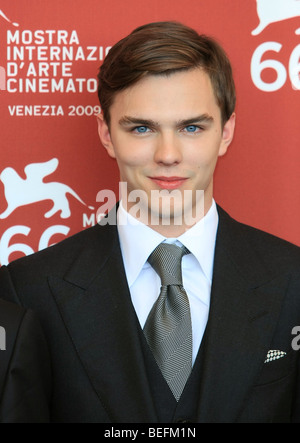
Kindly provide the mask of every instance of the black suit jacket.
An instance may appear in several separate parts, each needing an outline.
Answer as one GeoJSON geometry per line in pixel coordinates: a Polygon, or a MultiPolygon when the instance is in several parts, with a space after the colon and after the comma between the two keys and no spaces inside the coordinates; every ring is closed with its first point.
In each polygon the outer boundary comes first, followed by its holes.
{"type": "Polygon", "coordinates": [[[51,366],[48,346],[39,322],[33,313],[20,307],[15,304],[0,300],[0,325],[5,333],[1,335],[0,366],[0,423],[9,423],[16,422],[20,423],[43,422],[49,422],[49,404],[51,392],[51,366]]]}
{"type": "MultiPolygon", "coordinates": [[[[2,297],[31,308],[39,314],[51,352],[52,379],[51,420],[60,422],[155,423],[157,419],[142,351],[143,336],[131,301],[122,260],[116,226],[101,226],[97,225],[44,251],[14,262],[0,270],[0,285],[2,297]]],[[[217,236],[209,318],[205,335],[197,417],[197,422],[300,422],[299,354],[292,349],[292,329],[300,323],[300,259],[299,248],[272,236],[234,221],[222,209],[218,208],[220,218],[217,236]],[[267,363],[263,363],[270,349],[287,352],[283,358],[267,363]]]]}

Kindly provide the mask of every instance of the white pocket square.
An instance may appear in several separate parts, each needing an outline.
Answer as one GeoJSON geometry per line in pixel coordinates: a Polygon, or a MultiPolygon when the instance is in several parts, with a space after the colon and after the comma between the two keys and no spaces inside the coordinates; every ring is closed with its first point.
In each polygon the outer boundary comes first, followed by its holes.
{"type": "Polygon", "coordinates": [[[272,361],[277,360],[285,356],[286,354],[286,352],[278,350],[269,350],[268,352],[265,360],[264,363],[268,363],[272,361]]]}

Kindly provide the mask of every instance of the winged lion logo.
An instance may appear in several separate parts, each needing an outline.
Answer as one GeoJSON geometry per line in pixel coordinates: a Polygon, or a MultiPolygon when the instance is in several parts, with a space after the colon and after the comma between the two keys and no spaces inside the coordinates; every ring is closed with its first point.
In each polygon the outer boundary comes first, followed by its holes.
{"type": "Polygon", "coordinates": [[[18,27],[19,25],[18,23],[14,22],[11,21],[4,13],[0,8],[0,16],[5,20],[13,25],[13,26],[18,27]]]}
{"type": "MultiPolygon", "coordinates": [[[[271,24],[300,16],[300,0],[256,0],[257,6],[257,12],[260,22],[257,28],[252,31],[252,35],[257,35],[261,33],[267,26],[271,24]]],[[[300,27],[294,32],[298,35],[300,35],[300,27]]]]}
{"type": "MultiPolygon", "coordinates": [[[[41,163],[35,163],[27,165],[24,170],[26,177],[24,180],[12,167],[5,168],[0,175],[0,179],[4,186],[4,191],[7,204],[7,209],[0,215],[0,219],[4,219],[8,217],[18,208],[27,205],[47,200],[52,200],[53,204],[52,209],[45,214],[45,218],[50,218],[59,211],[62,219],[70,218],[71,213],[67,195],[70,194],[82,204],[87,206],[85,202],[81,199],[75,191],[65,184],[57,182],[51,182],[45,183],[43,180],[57,169],[59,163],[58,159],[54,158],[49,161],[41,163]]],[[[93,206],[88,206],[89,209],[93,210],[93,206]]]]}

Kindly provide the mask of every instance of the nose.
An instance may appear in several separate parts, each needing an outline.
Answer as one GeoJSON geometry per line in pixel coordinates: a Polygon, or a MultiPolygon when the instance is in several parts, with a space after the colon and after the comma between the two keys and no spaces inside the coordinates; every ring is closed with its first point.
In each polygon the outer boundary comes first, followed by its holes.
{"type": "Polygon", "coordinates": [[[182,153],[179,141],[175,139],[177,138],[172,134],[161,134],[157,141],[154,158],[155,162],[159,164],[168,165],[179,164],[182,160],[182,153]]]}

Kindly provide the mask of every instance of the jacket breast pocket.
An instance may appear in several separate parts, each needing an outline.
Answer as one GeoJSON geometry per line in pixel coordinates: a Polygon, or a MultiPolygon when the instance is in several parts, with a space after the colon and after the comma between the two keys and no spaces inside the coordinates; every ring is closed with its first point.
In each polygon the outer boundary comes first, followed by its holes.
{"type": "Polygon", "coordinates": [[[255,386],[259,386],[278,381],[284,378],[290,374],[295,366],[297,354],[293,351],[291,351],[281,358],[264,363],[261,371],[256,381],[255,386]]]}
{"type": "Polygon", "coordinates": [[[293,405],[296,388],[296,377],[297,373],[296,364],[297,357],[295,352],[291,351],[283,357],[279,359],[264,363],[261,371],[255,383],[250,390],[240,414],[238,422],[247,423],[285,423],[290,422],[293,412],[293,405]]]}

